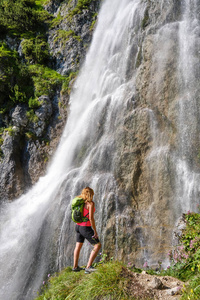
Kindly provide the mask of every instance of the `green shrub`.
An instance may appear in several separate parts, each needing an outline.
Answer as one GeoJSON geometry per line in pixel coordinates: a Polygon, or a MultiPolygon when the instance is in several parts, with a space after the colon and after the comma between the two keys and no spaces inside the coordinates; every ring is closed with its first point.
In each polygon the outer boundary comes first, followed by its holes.
{"type": "Polygon", "coordinates": [[[24,39],[21,44],[22,48],[22,52],[24,55],[26,60],[30,63],[30,62],[36,64],[42,64],[46,62],[49,56],[49,48],[47,43],[44,37],[42,36],[37,36],[36,38],[28,39],[24,39]]]}
{"type": "Polygon", "coordinates": [[[189,210],[188,213],[184,215],[186,222],[186,227],[181,238],[180,244],[174,250],[169,252],[169,254],[171,261],[171,267],[168,268],[168,275],[176,276],[180,279],[185,281],[189,280],[189,284],[184,287],[183,291],[183,295],[181,299],[200,299],[200,214],[196,213],[191,213],[189,210]]]}
{"type": "Polygon", "coordinates": [[[30,1],[22,0],[1,0],[0,11],[0,18],[3,25],[10,29],[14,30],[18,32],[22,32],[32,30],[38,23],[38,17],[36,13],[33,9],[34,1],[28,0],[30,1]]]}
{"type": "Polygon", "coordinates": [[[93,16],[93,20],[91,25],[90,28],[91,32],[93,30],[97,20],[97,14],[96,12],[93,16]]]}
{"type": "Polygon", "coordinates": [[[81,13],[83,9],[88,9],[89,6],[92,1],[93,0],[78,0],[76,7],[70,11],[69,16],[72,17],[77,14],[80,14],[81,13]]]}
{"type": "Polygon", "coordinates": [[[41,104],[38,100],[37,98],[33,98],[31,97],[28,102],[29,109],[30,108],[39,108],[37,107],[41,106],[41,104]]]}
{"type": "Polygon", "coordinates": [[[73,84],[77,76],[78,72],[71,72],[68,77],[65,77],[65,79],[63,81],[61,93],[63,94],[67,94],[69,95],[71,91],[71,87],[73,84]]]}
{"type": "Polygon", "coordinates": [[[25,133],[25,135],[26,139],[31,140],[35,140],[38,138],[31,132],[29,131],[25,133]]]}
{"type": "Polygon", "coordinates": [[[26,94],[20,90],[19,86],[16,83],[14,87],[12,90],[14,95],[9,97],[11,98],[10,99],[15,103],[18,102],[16,103],[22,102],[26,102],[26,94]]]}
{"type": "Polygon", "coordinates": [[[6,133],[7,131],[10,136],[14,136],[15,132],[15,130],[13,126],[9,126],[11,127],[8,127],[4,129],[6,133]]]}
{"type": "Polygon", "coordinates": [[[38,116],[36,115],[33,109],[32,109],[28,111],[27,112],[26,114],[30,122],[35,123],[37,123],[39,120],[38,116]]]}
{"type": "Polygon", "coordinates": [[[42,95],[46,95],[50,96],[55,90],[56,88],[61,87],[63,82],[66,78],[55,71],[47,67],[40,65],[30,65],[29,68],[30,73],[32,77],[34,83],[35,93],[35,98],[39,97],[42,95]]]}
{"type": "Polygon", "coordinates": [[[1,94],[0,103],[2,109],[6,108],[9,109],[13,107],[13,105],[19,102],[26,102],[29,98],[33,96],[34,93],[33,88],[33,83],[28,69],[26,65],[22,62],[20,60],[17,52],[8,48],[4,43],[0,42],[0,68],[1,72],[0,77],[0,90],[1,94]]]}
{"type": "Polygon", "coordinates": [[[61,42],[62,45],[66,43],[69,39],[69,38],[74,36],[75,35],[74,31],[71,30],[67,31],[59,29],[60,30],[57,30],[56,34],[56,38],[54,40],[54,44],[58,42],[58,41],[61,42]]]}
{"type": "Polygon", "coordinates": [[[50,27],[53,28],[57,27],[62,21],[62,20],[65,18],[61,16],[59,12],[56,18],[52,18],[54,19],[51,21],[50,27]]]}
{"type": "Polygon", "coordinates": [[[19,35],[26,32],[32,32],[43,31],[45,28],[44,23],[48,21],[51,17],[48,12],[43,9],[41,5],[42,1],[36,2],[33,0],[1,0],[0,5],[0,29],[12,32],[19,35]]]}

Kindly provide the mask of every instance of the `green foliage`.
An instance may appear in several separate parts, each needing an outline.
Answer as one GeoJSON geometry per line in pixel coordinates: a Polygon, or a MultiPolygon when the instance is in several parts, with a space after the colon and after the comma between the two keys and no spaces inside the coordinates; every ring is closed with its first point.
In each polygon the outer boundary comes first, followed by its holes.
{"type": "Polygon", "coordinates": [[[133,298],[128,296],[128,292],[127,287],[129,279],[122,276],[123,265],[119,262],[109,262],[98,266],[98,271],[88,275],[83,272],[85,271],[78,272],[76,273],[71,271],[71,268],[69,267],[62,271],[58,276],[52,277],[49,279],[48,286],[43,292],[42,295],[37,298],[37,300],[44,300],[57,299],[61,300],[74,299],[78,300],[79,299],[83,300],[104,299],[106,298],[119,300],[124,299],[124,300],[133,299],[133,298]]]}
{"type": "Polygon", "coordinates": [[[76,7],[72,10],[70,11],[69,15],[72,17],[77,14],[80,14],[81,13],[83,9],[88,9],[89,6],[92,1],[93,0],[78,0],[76,7]]]}
{"type": "Polygon", "coordinates": [[[41,1],[37,2],[37,3],[33,0],[0,0],[0,31],[1,27],[3,31],[12,32],[16,34],[21,34],[25,32],[35,32],[44,30],[44,23],[50,19],[50,15],[45,11],[41,9],[41,1]]]}
{"type": "Polygon", "coordinates": [[[17,103],[20,102],[25,102],[26,100],[26,94],[24,92],[20,91],[20,89],[18,85],[16,83],[14,87],[12,90],[14,95],[12,96],[10,96],[10,98],[14,103],[17,102],[17,103]]]}
{"type": "Polygon", "coordinates": [[[33,109],[32,109],[28,111],[27,112],[26,114],[30,122],[35,123],[37,123],[39,119],[37,115],[35,113],[33,109]]]}
{"type": "Polygon", "coordinates": [[[0,11],[0,19],[3,25],[7,27],[9,29],[14,30],[18,32],[22,32],[32,30],[34,27],[38,22],[37,15],[33,9],[34,1],[18,0],[17,1],[11,0],[1,0],[0,11]]]}
{"type": "Polygon", "coordinates": [[[61,87],[65,79],[66,78],[55,71],[47,67],[40,65],[30,65],[29,68],[30,73],[32,77],[34,83],[35,93],[35,98],[39,97],[42,95],[50,95],[54,92],[56,88],[60,86],[61,87]]]}
{"type": "Polygon", "coordinates": [[[30,108],[38,108],[41,104],[38,100],[37,98],[33,98],[31,97],[28,102],[29,109],[30,108]]]}
{"type": "Polygon", "coordinates": [[[200,298],[200,276],[194,276],[190,281],[188,286],[184,285],[182,292],[182,296],[181,299],[184,300],[199,300],[200,298]]]}
{"type": "Polygon", "coordinates": [[[43,5],[47,4],[50,0],[35,0],[35,4],[36,6],[39,10],[43,10],[43,5]]]}
{"type": "Polygon", "coordinates": [[[57,27],[62,21],[62,20],[65,18],[61,16],[59,12],[56,18],[53,18],[53,21],[52,19],[50,27],[53,28],[57,27]]]}
{"type": "Polygon", "coordinates": [[[17,103],[22,102],[26,102],[33,94],[33,86],[31,77],[28,69],[26,65],[20,61],[19,57],[17,52],[8,48],[4,43],[0,42],[0,87],[1,97],[0,104],[2,109],[6,108],[9,109],[13,107],[17,103]]]}
{"type": "Polygon", "coordinates": [[[38,64],[36,63],[42,64],[46,62],[49,56],[48,45],[44,36],[38,35],[36,38],[26,39],[23,40],[21,44],[22,48],[22,52],[24,55],[26,60],[30,63],[38,64]]]}
{"type": "Polygon", "coordinates": [[[200,214],[188,212],[185,216],[185,219],[187,223],[186,229],[184,231],[181,240],[181,245],[177,246],[174,250],[169,253],[170,258],[172,262],[173,267],[178,271],[180,279],[186,280],[190,278],[197,272],[199,272],[200,263],[200,214]]]}
{"type": "Polygon", "coordinates": [[[93,20],[91,26],[90,25],[90,30],[93,30],[97,20],[97,14],[96,12],[93,16],[93,20]]]}
{"type": "Polygon", "coordinates": [[[38,138],[31,132],[29,131],[25,133],[25,135],[26,139],[31,140],[35,140],[38,138]]]}
{"type": "Polygon", "coordinates": [[[7,131],[10,136],[14,136],[15,132],[15,130],[13,126],[9,126],[11,127],[8,127],[4,129],[6,133],[7,131]]]}
{"type": "Polygon", "coordinates": [[[54,39],[54,43],[59,42],[57,41],[61,41],[62,44],[66,43],[69,39],[70,37],[75,35],[74,31],[70,30],[68,31],[62,30],[58,29],[60,30],[57,30],[56,34],[56,38],[54,39]]]}
{"type": "Polygon", "coordinates": [[[71,90],[71,87],[75,80],[77,76],[78,72],[71,72],[68,77],[65,77],[63,81],[61,93],[64,94],[70,94],[71,90]]]}
{"type": "Polygon", "coordinates": [[[169,254],[171,261],[171,267],[166,271],[168,275],[174,276],[182,280],[190,280],[188,285],[183,289],[183,295],[181,299],[200,299],[200,214],[196,213],[191,213],[189,210],[188,213],[184,215],[186,222],[186,227],[181,238],[181,244],[172,251],[171,250],[169,254]]]}

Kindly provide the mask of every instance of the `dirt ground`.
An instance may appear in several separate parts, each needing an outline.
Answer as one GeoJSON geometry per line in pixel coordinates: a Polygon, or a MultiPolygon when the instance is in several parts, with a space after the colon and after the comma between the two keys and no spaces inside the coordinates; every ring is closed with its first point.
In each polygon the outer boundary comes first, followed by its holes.
{"type": "Polygon", "coordinates": [[[156,299],[163,300],[177,300],[181,297],[180,293],[184,283],[179,280],[169,276],[163,276],[149,275],[144,271],[141,273],[134,273],[127,269],[123,267],[122,274],[123,278],[128,278],[127,293],[131,296],[129,297],[134,297],[139,300],[144,300],[142,299],[148,300],[153,299],[158,300],[156,299]]]}

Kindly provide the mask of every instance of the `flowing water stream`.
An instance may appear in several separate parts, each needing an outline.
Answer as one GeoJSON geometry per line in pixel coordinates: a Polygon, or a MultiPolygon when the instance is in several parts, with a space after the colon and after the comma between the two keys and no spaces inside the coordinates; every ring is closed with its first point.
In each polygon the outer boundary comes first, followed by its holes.
{"type": "MultiPolygon", "coordinates": [[[[70,100],[71,104],[69,118],[57,151],[46,176],[42,177],[36,185],[26,194],[19,199],[1,208],[0,265],[0,299],[9,300],[22,299],[32,299],[47,274],[53,270],[60,269],[64,266],[71,264],[73,257],[72,252],[75,242],[74,224],[70,221],[70,202],[75,195],[79,194],[82,188],[88,185],[95,190],[96,207],[99,212],[97,219],[97,227],[99,234],[103,233],[100,220],[106,217],[107,201],[112,198],[115,204],[115,230],[117,236],[118,216],[117,193],[117,186],[112,173],[112,167],[115,157],[115,147],[114,132],[117,125],[122,119],[125,101],[132,92],[126,79],[126,75],[129,53],[129,47],[131,30],[134,26],[134,15],[138,14],[137,10],[139,1],[119,0],[112,1],[108,0],[104,4],[100,13],[98,24],[91,47],[80,75],[76,83],[70,100]]],[[[82,255],[83,259],[87,257],[89,246],[86,246],[82,255]]],[[[117,253],[118,245],[116,237],[115,246],[115,256],[117,253]]]]}
{"type": "MultiPolygon", "coordinates": [[[[140,25],[144,16],[146,2],[138,0],[105,0],[102,6],[91,46],[87,55],[86,60],[74,87],[70,101],[70,114],[58,148],[46,176],[42,177],[30,191],[12,203],[6,204],[0,210],[0,300],[26,300],[33,299],[47,274],[71,264],[73,259],[73,248],[75,243],[74,226],[70,220],[70,202],[75,195],[79,194],[82,188],[88,185],[95,190],[95,202],[98,213],[95,217],[97,225],[97,230],[104,248],[105,228],[104,223],[109,221],[109,210],[112,205],[115,239],[113,256],[118,257],[119,247],[119,220],[121,212],[119,206],[118,184],[113,173],[117,159],[117,152],[116,129],[122,125],[128,109],[133,110],[132,100],[135,93],[135,59],[133,55],[133,44],[137,52],[137,45],[141,37],[140,25]]],[[[180,212],[191,208],[191,195],[195,195],[194,206],[198,203],[199,188],[197,184],[199,177],[198,173],[194,174],[190,168],[189,163],[185,158],[190,150],[190,134],[184,120],[190,118],[193,133],[197,134],[199,121],[193,119],[194,115],[199,119],[198,110],[194,109],[189,116],[186,112],[187,104],[195,98],[192,87],[188,90],[187,86],[196,80],[196,76],[193,72],[194,67],[198,75],[196,54],[199,50],[199,23],[197,13],[199,6],[197,0],[192,5],[190,1],[183,2],[183,17],[180,22],[179,31],[180,59],[177,71],[180,75],[180,86],[184,86],[179,102],[180,106],[179,123],[180,139],[175,157],[175,172],[177,172],[176,187],[177,208],[180,212]],[[181,201],[185,202],[180,208],[181,201]]],[[[168,145],[159,130],[152,110],[145,108],[149,116],[153,142],[152,148],[147,159],[149,166],[149,172],[155,173],[155,177],[159,175],[159,171],[154,162],[154,169],[150,167],[152,161],[159,160],[161,156],[168,157],[168,145]]],[[[89,244],[83,248],[81,263],[85,263],[88,256],[89,244]]],[[[146,215],[148,224],[150,216],[150,208],[146,215]]],[[[145,248],[144,255],[149,259],[147,247],[145,248]]],[[[141,245],[145,244],[144,235],[141,239],[141,245]]],[[[162,61],[160,68],[166,67],[162,61]]],[[[164,31],[169,32],[169,28],[165,27],[164,31]]],[[[162,12],[163,0],[160,5],[162,12]]],[[[157,186],[158,190],[163,186],[157,186]]]]}

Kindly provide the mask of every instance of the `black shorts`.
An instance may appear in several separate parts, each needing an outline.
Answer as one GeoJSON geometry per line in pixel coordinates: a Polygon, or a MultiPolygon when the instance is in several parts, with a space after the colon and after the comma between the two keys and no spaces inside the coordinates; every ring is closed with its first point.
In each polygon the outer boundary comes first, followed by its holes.
{"type": "Polygon", "coordinates": [[[76,242],[83,243],[84,243],[85,238],[91,243],[89,244],[95,245],[99,243],[100,242],[98,238],[94,238],[93,235],[94,237],[94,232],[92,228],[93,227],[87,226],[81,226],[76,224],[76,231],[77,235],[76,238],[76,242]]]}

